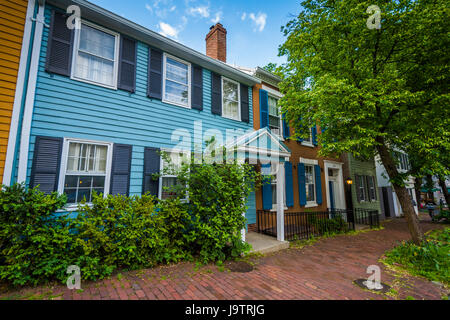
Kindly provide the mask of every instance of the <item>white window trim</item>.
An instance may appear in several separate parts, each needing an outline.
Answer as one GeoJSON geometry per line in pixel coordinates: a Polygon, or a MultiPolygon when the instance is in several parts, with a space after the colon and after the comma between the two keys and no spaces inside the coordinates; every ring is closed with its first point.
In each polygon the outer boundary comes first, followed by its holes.
{"type": "Polygon", "coordinates": [[[189,109],[191,109],[191,84],[192,86],[191,79],[191,63],[188,62],[171,55],[164,52],[163,55],[163,76],[162,97],[162,102],[173,105],[189,109]],[[188,101],[187,105],[185,104],[175,102],[168,100],[165,98],[166,88],[166,72],[167,58],[177,61],[188,66],[188,101]]]}
{"type": "MultiPolygon", "coordinates": [[[[58,193],[62,195],[64,192],[64,187],[67,165],[69,146],[70,142],[71,143],[92,144],[104,146],[108,147],[107,153],[106,172],[105,179],[104,196],[106,197],[109,193],[111,177],[112,160],[113,152],[113,143],[104,142],[100,141],[89,140],[70,138],[64,138],[61,160],[59,177],[58,186],[58,193]]],[[[73,205],[67,205],[63,211],[74,211],[78,209],[78,204],[73,205]]]]}
{"type": "Polygon", "coordinates": [[[117,90],[118,77],[119,59],[119,54],[120,34],[107,29],[87,21],[83,20],[80,23],[85,25],[109,34],[115,36],[114,62],[113,75],[113,84],[112,86],[82,78],[75,76],[76,66],[76,62],[77,60],[80,42],[80,37],[81,29],[75,30],[74,48],[73,49],[72,56],[71,79],[74,80],[87,83],[96,85],[111,89],[117,90]]]}
{"type": "Polygon", "coordinates": [[[240,83],[238,82],[222,76],[221,79],[221,105],[222,117],[228,119],[237,121],[241,121],[241,102],[240,87],[240,83]],[[223,86],[224,80],[231,82],[237,85],[238,93],[238,119],[233,118],[226,116],[224,116],[224,102],[223,104],[224,96],[224,84],[223,86]]]}
{"type": "Polygon", "coordinates": [[[306,141],[305,138],[301,143],[302,145],[314,148],[315,147],[313,143],[312,130],[312,128],[308,129],[310,130],[310,141],[306,141]]]}
{"type": "Polygon", "coordinates": [[[281,109],[278,105],[278,101],[280,100],[280,97],[276,95],[271,92],[269,92],[268,96],[273,98],[276,99],[277,103],[278,110],[279,114],[279,119],[280,134],[278,135],[274,133],[281,141],[285,141],[284,138],[284,134],[283,121],[282,116],[281,109]]]}
{"type": "Polygon", "coordinates": [[[315,201],[307,201],[305,208],[318,207],[317,198],[316,182],[315,171],[315,165],[318,165],[318,160],[312,159],[308,159],[300,157],[299,162],[309,166],[312,166],[313,170],[314,190],[315,201]]]}
{"type": "MultiPolygon", "coordinates": [[[[283,200],[284,210],[288,210],[288,208],[286,204],[287,197],[286,192],[286,187],[284,187],[284,196],[283,200]]],[[[270,211],[272,212],[276,212],[277,210],[277,203],[272,203],[272,209],[270,211]]],[[[274,181],[272,178],[271,185],[271,186],[275,185],[276,187],[277,183],[274,183],[274,181]]],[[[281,169],[284,170],[284,167],[281,169]]],[[[276,181],[276,177],[275,175],[275,179],[276,181]]],[[[278,203],[278,198],[277,201],[278,203]]]]}
{"type": "MultiPolygon", "coordinates": [[[[175,175],[169,175],[163,174],[164,166],[164,161],[162,155],[160,157],[160,173],[158,189],[158,199],[162,199],[162,191],[163,193],[162,180],[164,178],[177,178],[177,176],[175,175]]],[[[162,152],[171,153],[179,153],[184,152],[186,151],[176,149],[178,150],[161,149],[162,152]]],[[[189,194],[187,190],[186,195],[185,199],[180,199],[181,202],[189,202],[189,194]]]]}

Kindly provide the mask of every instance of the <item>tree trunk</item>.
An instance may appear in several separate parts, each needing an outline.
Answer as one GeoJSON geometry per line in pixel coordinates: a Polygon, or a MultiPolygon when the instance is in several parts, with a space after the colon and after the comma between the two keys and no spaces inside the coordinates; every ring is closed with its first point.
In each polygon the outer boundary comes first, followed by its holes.
{"type": "Polygon", "coordinates": [[[415,177],[415,184],[414,182],[416,198],[418,209],[419,211],[421,207],[421,190],[420,192],[422,185],[422,177],[415,177]]]}
{"type": "Polygon", "coordinates": [[[445,179],[446,178],[439,177],[439,184],[441,188],[444,195],[447,206],[450,208],[450,200],[448,191],[446,186],[445,179]]]}
{"type": "Polygon", "coordinates": [[[397,169],[394,161],[388,149],[385,145],[384,138],[378,136],[377,141],[379,144],[377,148],[378,153],[389,177],[392,185],[398,198],[404,214],[407,221],[409,230],[413,241],[415,244],[419,245],[423,239],[423,234],[419,224],[419,221],[414,209],[410,196],[405,186],[398,182],[399,177],[399,173],[397,169]]]}

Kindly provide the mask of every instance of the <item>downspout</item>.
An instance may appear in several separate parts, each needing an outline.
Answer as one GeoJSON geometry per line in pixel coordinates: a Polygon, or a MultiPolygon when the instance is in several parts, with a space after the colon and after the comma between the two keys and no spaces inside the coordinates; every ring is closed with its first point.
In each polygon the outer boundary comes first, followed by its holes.
{"type": "Polygon", "coordinates": [[[17,137],[19,129],[20,115],[22,110],[24,94],[26,87],[29,63],[30,48],[33,25],[34,24],[33,20],[35,12],[35,0],[28,0],[22,44],[17,80],[16,89],[11,120],[10,133],[9,133],[5,164],[3,179],[3,184],[9,186],[12,182],[12,173],[15,162],[16,149],[17,143],[17,137]]]}
{"type": "Polygon", "coordinates": [[[35,99],[36,86],[42,39],[43,29],[45,22],[44,12],[45,10],[45,0],[39,0],[39,7],[36,21],[36,25],[33,43],[32,53],[30,65],[30,70],[26,95],[25,106],[23,117],[23,122],[20,143],[19,164],[17,180],[18,183],[26,182],[27,174],[28,157],[30,140],[31,126],[33,112],[35,99]]]}

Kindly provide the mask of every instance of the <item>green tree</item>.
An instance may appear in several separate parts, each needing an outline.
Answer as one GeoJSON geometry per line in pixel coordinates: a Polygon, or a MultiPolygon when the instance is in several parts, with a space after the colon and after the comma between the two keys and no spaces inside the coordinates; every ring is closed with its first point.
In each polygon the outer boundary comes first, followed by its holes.
{"type": "MultiPolygon", "coordinates": [[[[423,236],[408,193],[404,184],[405,175],[398,172],[393,151],[411,148],[432,159],[433,146],[442,145],[444,150],[449,150],[450,122],[448,86],[449,8],[444,0],[391,1],[329,0],[307,0],[302,2],[302,9],[299,15],[282,28],[287,39],[280,49],[280,55],[287,55],[287,62],[283,68],[283,81],[280,86],[284,96],[281,102],[283,112],[296,130],[296,135],[307,136],[307,128],[319,122],[327,129],[318,136],[322,155],[349,152],[356,156],[372,157],[379,155],[402,206],[414,242],[419,244],[423,236]],[[380,10],[380,28],[369,28],[376,12],[367,12],[368,8],[376,3],[380,10]]],[[[443,172],[442,166],[435,166],[443,172]]]]}

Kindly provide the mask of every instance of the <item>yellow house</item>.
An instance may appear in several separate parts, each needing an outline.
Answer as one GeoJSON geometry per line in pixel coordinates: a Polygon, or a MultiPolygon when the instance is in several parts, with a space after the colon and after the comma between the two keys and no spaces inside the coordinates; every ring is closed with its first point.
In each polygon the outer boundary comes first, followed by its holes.
{"type": "MultiPolygon", "coordinates": [[[[0,184],[3,179],[10,130],[13,122],[18,122],[17,118],[12,122],[14,104],[20,104],[21,97],[16,97],[16,87],[23,86],[23,80],[18,82],[20,66],[21,63],[26,64],[26,61],[20,62],[22,54],[28,52],[28,38],[24,40],[25,26],[29,0],[0,0],[0,184]],[[27,47],[25,51],[22,47],[23,44],[27,47]]],[[[17,128],[17,123],[13,124],[17,128]]]]}

